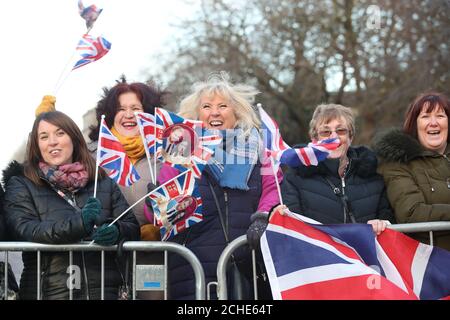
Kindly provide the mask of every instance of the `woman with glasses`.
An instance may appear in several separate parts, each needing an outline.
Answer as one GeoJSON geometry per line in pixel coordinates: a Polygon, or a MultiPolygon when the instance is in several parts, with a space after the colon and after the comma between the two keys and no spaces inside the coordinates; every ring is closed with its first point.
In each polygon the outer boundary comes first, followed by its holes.
{"type": "Polygon", "coordinates": [[[282,185],[282,194],[285,205],[293,212],[298,213],[325,224],[348,223],[366,223],[371,224],[375,233],[379,235],[394,218],[387,198],[383,178],[377,174],[377,159],[374,153],[364,146],[352,147],[351,143],[355,135],[355,120],[351,109],[338,104],[329,104],[317,106],[310,123],[310,137],[314,141],[338,137],[341,145],[331,153],[327,159],[316,166],[289,168],[285,176],[285,180],[282,185]]]}

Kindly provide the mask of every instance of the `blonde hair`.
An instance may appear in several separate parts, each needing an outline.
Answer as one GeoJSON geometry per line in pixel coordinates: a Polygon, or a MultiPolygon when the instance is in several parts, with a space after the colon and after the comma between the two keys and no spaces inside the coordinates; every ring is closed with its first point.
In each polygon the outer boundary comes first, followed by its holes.
{"type": "Polygon", "coordinates": [[[225,71],[211,74],[205,82],[198,82],[193,85],[190,93],[181,100],[179,108],[179,115],[186,118],[198,120],[200,104],[202,97],[207,96],[213,96],[218,95],[228,101],[233,109],[237,120],[236,125],[244,131],[245,135],[249,134],[252,128],[260,129],[260,121],[255,111],[252,106],[259,91],[254,87],[242,84],[232,84],[229,76],[225,71]]]}
{"type": "Polygon", "coordinates": [[[309,124],[309,134],[312,139],[318,139],[318,133],[316,127],[323,123],[328,123],[332,120],[342,118],[346,121],[349,131],[349,137],[353,139],[355,132],[355,121],[353,112],[350,108],[337,104],[323,104],[317,106],[314,112],[311,120],[309,124]]]}

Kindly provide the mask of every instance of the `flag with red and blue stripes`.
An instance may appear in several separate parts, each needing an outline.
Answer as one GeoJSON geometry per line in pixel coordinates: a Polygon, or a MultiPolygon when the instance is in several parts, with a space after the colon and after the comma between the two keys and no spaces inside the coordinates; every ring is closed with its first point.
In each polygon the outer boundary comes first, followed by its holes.
{"type": "Polygon", "coordinates": [[[155,121],[156,125],[155,138],[155,147],[157,159],[177,169],[181,172],[188,170],[192,170],[196,178],[199,178],[204,168],[214,151],[210,148],[220,143],[222,138],[206,129],[202,121],[185,119],[170,111],[160,108],[155,108],[155,121]],[[181,133],[176,133],[177,141],[171,141],[172,137],[176,131],[181,133]]]}
{"type": "Polygon", "coordinates": [[[144,145],[147,150],[149,154],[154,154],[155,150],[155,119],[154,115],[146,113],[141,112],[137,112],[136,115],[137,121],[141,131],[143,134],[144,141],[144,145]]]}
{"type": "Polygon", "coordinates": [[[120,185],[125,186],[130,186],[141,178],[140,177],[127,155],[122,145],[116,137],[112,134],[107,125],[105,120],[101,119],[100,131],[97,154],[99,158],[98,162],[100,167],[105,168],[110,177],[120,185]]]}
{"type": "Polygon", "coordinates": [[[111,48],[111,43],[104,38],[100,36],[95,38],[87,34],[85,34],[79,42],[76,49],[81,57],[74,65],[73,70],[81,67],[90,63],[98,60],[107,54],[111,48]]]}
{"type": "Polygon", "coordinates": [[[317,142],[312,142],[307,145],[307,147],[299,148],[291,148],[283,139],[280,132],[279,127],[275,120],[270,117],[259,104],[258,108],[261,120],[261,126],[263,137],[263,142],[266,149],[269,154],[274,157],[276,169],[277,171],[280,164],[287,165],[291,167],[318,165],[319,162],[325,160],[331,151],[339,147],[339,139],[329,139],[317,142]]]}
{"type": "Polygon", "coordinates": [[[345,224],[323,225],[305,217],[289,212],[284,215],[276,212],[271,219],[261,239],[261,247],[274,299],[292,299],[296,300],[315,299],[339,299],[354,300],[361,299],[368,300],[381,299],[385,300],[398,299],[450,299],[450,252],[421,243],[399,232],[388,228],[376,237],[370,224],[345,224]]]}
{"type": "Polygon", "coordinates": [[[203,220],[202,209],[202,200],[194,176],[193,171],[185,171],[174,178],[166,182],[152,192],[149,196],[158,225],[160,226],[161,238],[164,241],[174,236],[195,224],[203,220]],[[188,200],[187,204],[180,208],[180,204],[188,200]]]}

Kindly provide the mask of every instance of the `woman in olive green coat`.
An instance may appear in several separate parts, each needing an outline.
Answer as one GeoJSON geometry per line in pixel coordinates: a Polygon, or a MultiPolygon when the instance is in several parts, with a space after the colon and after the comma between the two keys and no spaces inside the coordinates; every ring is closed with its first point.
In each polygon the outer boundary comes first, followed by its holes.
{"type": "MultiPolygon", "coordinates": [[[[375,149],[381,160],[379,171],[383,176],[386,184],[389,201],[394,209],[397,223],[409,223],[435,221],[450,221],[450,151],[448,129],[448,120],[450,116],[450,103],[448,98],[442,94],[432,92],[418,96],[408,109],[402,131],[398,130],[391,130],[375,143],[375,149]]],[[[450,231],[434,232],[434,245],[450,250],[450,231]]],[[[415,234],[413,237],[422,242],[429,243],[428,233],[415,234]]]]}

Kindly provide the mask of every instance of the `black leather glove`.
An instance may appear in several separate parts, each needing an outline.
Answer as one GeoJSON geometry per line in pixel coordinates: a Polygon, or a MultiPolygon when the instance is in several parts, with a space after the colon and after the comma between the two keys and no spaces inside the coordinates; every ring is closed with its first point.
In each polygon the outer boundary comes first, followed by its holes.
{"type": "Polygon", "coordinates": [[[108,224],[104,224],[95,230],[95,231],[92,237],[95,243],[106,246],[117,244],[117,243],[119,239],[119,230],[117,226],[113,225],[109,226],[108,224]]]}
{"type": "Polygon", "coordinates": [[[101,204],[99,200],[95,198],[91,197],[90,197],[83,208],[82,209],[82,214],[81,212],[84,227],[87,233],[89,234],[92,232],[97,219],[99,218],[101,210],[101,204]]]}
{"type": "Polygon", "coordinates": [[[268,213],[260,212],[256,212],[250,216],[251,224],[247,231],[247,238],[248,244],[251,249],[259,249],[260,243],[260,239],[268,224],[268,213]]]}

